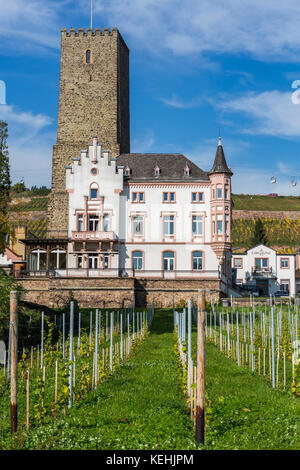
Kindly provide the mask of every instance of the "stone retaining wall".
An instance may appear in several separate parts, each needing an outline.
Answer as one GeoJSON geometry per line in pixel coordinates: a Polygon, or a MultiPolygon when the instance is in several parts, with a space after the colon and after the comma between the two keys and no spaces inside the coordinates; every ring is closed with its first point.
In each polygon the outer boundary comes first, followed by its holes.
{"type": "Polygon", "coordinates": [[[293,219],[300,220],[300,211],[259,211],[239,210],[233,210],[232,216],[233,220],[238,219],[267,218],[282,219],[293,219]]]}
{"type": "Polygon", "coordinates": [[[132,306],[134,298],[137,307],[142,307],[151,306],[154,297],[156,307],[172,307],[174,298],[175,307],[181,305],[193,296],[196,302],[198,290],[205,290],[208,299],[212,298],[217,302],[221,296],[220,285],[220,280],[205,279],[197,280],[193,279],[187,280],[136,279],[130,278],[62,278],[33,278],[19,279],[18,282],[25,290],[22,296],[22,300],[52,308],[58,307],[62,307],[72,299],[77,300],[80,307],[85,308],[103,308],[107,307],[122,308],[132,306]]]}

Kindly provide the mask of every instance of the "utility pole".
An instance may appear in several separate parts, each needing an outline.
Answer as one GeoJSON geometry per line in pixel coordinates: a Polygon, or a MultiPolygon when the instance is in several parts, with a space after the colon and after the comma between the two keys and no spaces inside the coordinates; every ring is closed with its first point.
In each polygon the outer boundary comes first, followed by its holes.
{"type": "Polygon", "coordinates": [[[11,433],[17,432],[17,360],[18,338],[18,314],[17,310],[18,306],[17,299],[17,291],[10,291],[10,316],[11,338],[11,401],[10,405],[11,419],[11,433]]]}
{"type": "Polygon", "coordinates": [[[198,294],[198,305],[197,328],[197,382],[196,405],[196,444],[199,445],[204,443],[205,427],[205,297],[204,293],[199,291],[198,294]]]}

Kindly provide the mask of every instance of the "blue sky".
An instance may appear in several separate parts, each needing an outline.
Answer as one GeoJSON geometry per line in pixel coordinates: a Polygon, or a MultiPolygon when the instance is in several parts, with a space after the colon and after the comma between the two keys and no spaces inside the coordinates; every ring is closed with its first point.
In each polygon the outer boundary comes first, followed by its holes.
{"type": "MultiPolygon", "coordinates": [[[[271,192],[298,195],[300,184],[300,104],[292,103],[292,82],[300,79],[300,1],[288,0],[283,3],[277,0],[143,0],[94,0],[94,27],[118,27],[130,49],[131,103],[131,152],[182,152],[205,170],[209,170],[213,163],[220,127],[226,158],[233,171],[233,193],[267,194],[271,192]],[[290,182],[295,177],[299,182],[294,188],[290,182]],[[269,178],[274,175],[278,182],[272,185],[269,178]]],[[[0,104],[0,118],[9,121],[9,145],[13,183],[24,177],[27,186],[44,184],[50,187],[52,147],[55,143],[58,105],[60,34],[62,28],[90,27],[90,0],[0,0],[0,79],[6,83],[6,104],[0,104]]]]}

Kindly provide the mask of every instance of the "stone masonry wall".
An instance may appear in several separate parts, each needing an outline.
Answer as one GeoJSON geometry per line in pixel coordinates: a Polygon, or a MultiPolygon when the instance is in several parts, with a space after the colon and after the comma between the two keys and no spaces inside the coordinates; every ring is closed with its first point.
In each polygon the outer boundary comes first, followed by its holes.
{"type": "Polygon", "coordinates": [[[80,308],[87,308],[124,307],[132,305],[134,296],[134,280],[127,278],[37,278],[26,279],[19,279],[18,282],[26,291],[21,295],[23,301],[44,305],[51,308],[62,307],[71,300],[71,298],[78,301],[80,308]]]}
{"type": "Polygon", "coordinates": [[[154,297],[156,307],[172,307],[173,303],[173,295],[174,297],[174,303],[176,307],[184,300],[186,304],[191,297],[196,301],[199,290],[203,291],[204,290],[208,299],[212,298],[214,301],[218,301],[221,297],[220,284],[219,280],[204,279],[200,280],[190,279],[192,280],[169,280],[147,279],[140,280],[135,279],[135,284],[136,306],[142,306],[146,305],[151,306],[154,297]]]}
{"type": "Polygon", "coordinates": [[[135,296],[136,307],[150,307],[154,296],[156,307],[172,307],[173,303],[173,295],[175,306],[179,306],[183,299],[186,303],[193,296],[196,302],[198,290],[205,290],[208,299],[213,298],[214,301],[218,301],[221,296],[220,287],[220,281],[216,280],[160,280],[156,279],[148,280],[139,280],[131,278],[35,278],[19,279],[18,282],[25,290],[21,300],[46,306],[51,308],[62,307],[72,298],[76,300],[81,308],[122,308],[132,305],[135,296]]]}
{"type": "Polygon", "coordinates": [[[125,153],[130,152],[129,113],[129,52],[126,45],[117,29],[110,31],[106,28],[102,33],[99,28],[94,31],[89,29],[85,33],[83,29],[71,29],[69,33],[65,30],[62,31],[61,40],[60,80],[57,142],[53,149],[52,174],[52,190],[49,207],[49,230],[67,230],[68,200],[65,188],[65,167],[71,162],[73,158],[80,157],[80,150],[87,148],[93,137],[97,136],[104,149],[108,149],[111,157],[117,157],[121,151],[125,153]],[[91,52],[91,64],[85,64],[85,54],[89,48],[91,52]]]}
{"type": "Polygon", "coordinates": [[[242,219],[263,218],[269,218],[282,219],[286,218],[291,219],[295,219],[299,220],[300,218],[300,211],[260,211],[238,210],[233,210],[233,219],[239,219],[244,218],[242,219]]]}

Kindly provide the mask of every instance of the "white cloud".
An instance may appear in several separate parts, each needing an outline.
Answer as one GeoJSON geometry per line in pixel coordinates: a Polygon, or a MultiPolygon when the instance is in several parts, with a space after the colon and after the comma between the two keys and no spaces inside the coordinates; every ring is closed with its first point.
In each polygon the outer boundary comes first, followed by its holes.
{"type": "MultiPolygon", "coordinates": [[[[168,51],[176,55],[193,55],[208,51],[213,51],[219,53],[248,53],[257,58],[265,60],[271,60],[278,59],[299,61],[300,37],[300,5],[298,0],[288,0],[283,3],[279,0],[217,0],[213,2],[209,0],[183,0],[111,0],[107,2],[100,0],[95,0],[95,21],[103,23],[104,18],[109,21],[111,26],[116,26],[138,46],[149,49],[154,53],[168,51]]],[[[81,7],[86,10],[86,0],[80,0],[81,7]]]]}
{"type": "Polygon", "coordinates": [[[231,113],[238,113],[243,114],[250,119],[248,127],[242,128],[242,132],[255,135],[259,134],[264,135],[269,135],[281,137],[300,137],[300,104],[294,104],[292,101],[292,88],[290,92],[282,92],[277,90],[267,91],[260,93],[248,93],[242,96],[235,98],[225,98],[214,105],[226,114],[231,113]]]}
{"type": "Polygon", "coordinates": [[[185,101],[180,98],[177,97],[174,93],[171,98],[160,98],[160,101],[164,103],[165,105],[176,108],[181,109],[186,109],[196,107],[198,106],[204,101],[202,97],[196,97],[190,100],[185,101]]]}
{"type": "Polygon", "coordinates": [[[8,122],[8,143],[10,158],[11,173],[13,184],[24,177],[26,185],[30,186],[35,185],[50,185],[51,177],[51,158],[52,146],[55,141],[55,133],[48,130],[48,128],[51,124],[52,120],[49,116],[42,114],[35,114],[31,111],[23,111],[18,109],[12,105],[0,105],[0,119],[8,122]]]}
{"type": "Polygon", "coordinates": [[[299,186],[292,187],[291,183],[291,178],[288,176],[276,174],[276,183],[274,184],[270,183],[270,178],[272,175],[269,171],[261,169],[252,169],[234,168],[234,175],[232,180],[233,194],[265,194],[276,193],[280,195],[289,195],[298,196],[299,186]]]}
{"type": "Polygon", "coordinates": [[[1,14],[0,27],[0,50],[4,54],[13,49],[13,53],[24,51],[29,51],[34,52],[37,50],[44,51],[42,50],[58,49],[60,37],[59,32],[59,15],[63,12],[63,8],[70,2],[53,0],[16,0],[10,1],[4,0],[0,0],[0,10],[1,14]]]}
{"type": "Polygon", "coordinates": [[[143,135],[137,137],[132,140],[131,148],[131,152],[134,153],[146,153],[151,151],[153,146],[155,142],[155,136],[153,131],[152,130],[148,130],[143,133],[143,135]]]}
{"type": "Polygon", "coordinates": [[[45,127],[51,124],[52,120],[49,116],[42,114],[34,114],[30,111],[24,111],[18,110],[15,106],[11,105],[0,105],[0,119],[11,123],[15,131],[20,128],[24,129],[24,127],[30,131],[30,136],[35,134],[45,127]]]}
{"type": "MultiPolygon", "coordinates": [[[[289,60],[300,61],[300,5],[298,0],[288,0],[284,3],[280,0],[216,0],[157,0],[94,0],[94,26],[117,26],[127,39],[137,48],[148,49],[153,54],[167,56],[171,54],[199,59],[199,55],[208,52],[241,54],[246,53],[261,60],[289,60]]],[[[90,2],[86,0],[17,0],[10,1],[0,0],[1,21],[0,26],[0,48],[4,51],[11,46],[16,50],[27,50],[33,47],[53,49],[59,48],[59,30],[63,27],[80,26],[89,27],[90,2]]]]}

